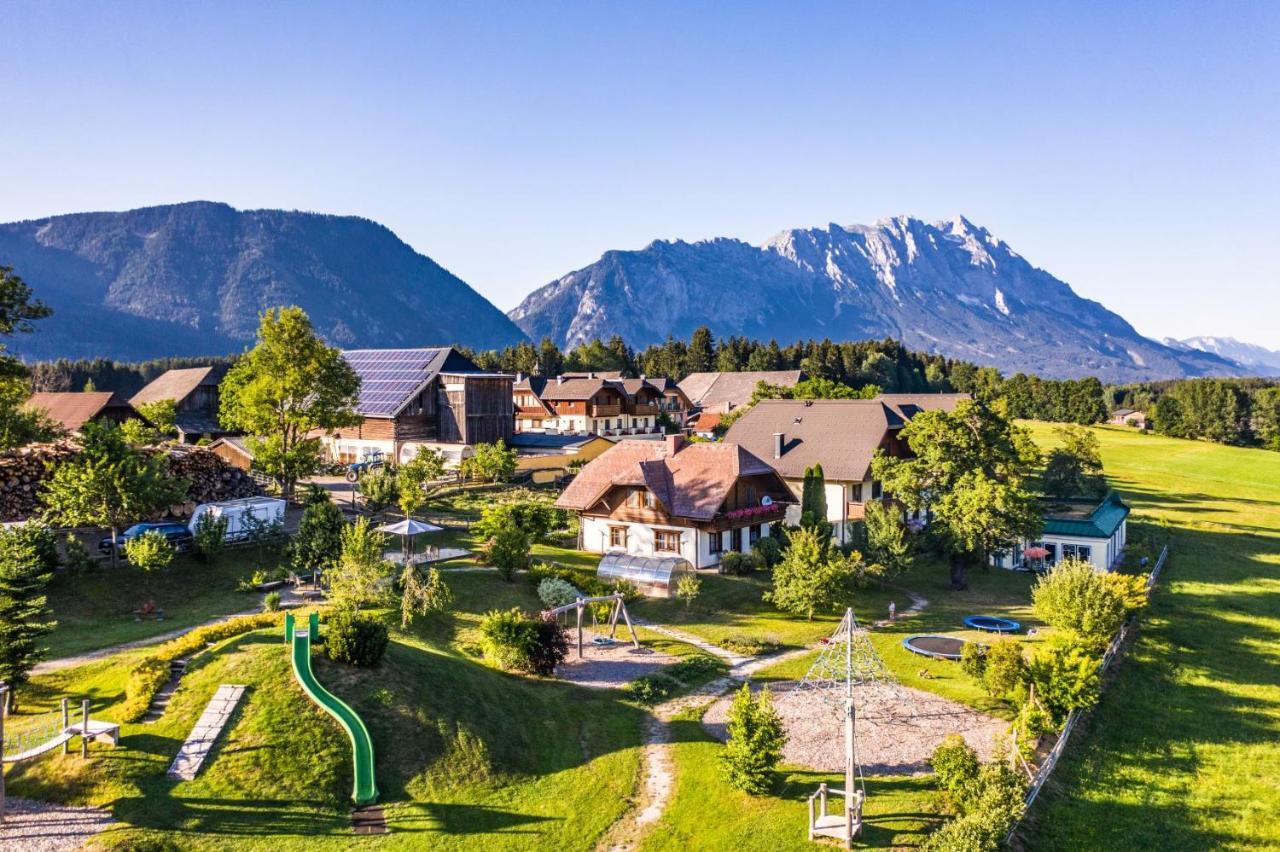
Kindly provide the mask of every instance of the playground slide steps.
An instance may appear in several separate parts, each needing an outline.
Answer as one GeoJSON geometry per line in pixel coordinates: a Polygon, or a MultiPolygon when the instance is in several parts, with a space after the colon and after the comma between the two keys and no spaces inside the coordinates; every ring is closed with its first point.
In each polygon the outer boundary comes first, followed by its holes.
{"type": "Polygon", "coordinates": [[[167,773],[168,778],[190,781],[195,778],[214,743],[234,711],[246,689],[245,685],[230,685],[224,684],[219,686],[176,756],[167,773]]]}
{"type": "Polygon", "coordinates": [[[166,710],[172,696],[177,689],[180,681],[185,672],[187,660],[172,660],[170,664],[170,678],[162,688],[155,695],[143,719],[144,724],[154,723],[160,719],[166,710]]]}

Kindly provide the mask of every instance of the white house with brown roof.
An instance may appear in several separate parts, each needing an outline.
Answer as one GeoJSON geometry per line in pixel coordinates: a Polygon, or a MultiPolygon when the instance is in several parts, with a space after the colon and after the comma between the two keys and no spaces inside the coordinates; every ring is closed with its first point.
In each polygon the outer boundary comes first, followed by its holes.
{"type": "Polygon", "coordinates": [[[540,431],[565,434],[595,434],[605,436],[661,436],[657,420],[666,399],[665,389],[644,377],[629,379],[588,374],[586,376],[520,377],[512,389],[515,406],[516,431],[540,431]]]}
{"type": "Polygon", "coordinates": [[[747,551],[759,538],[769,536],[773,525],[782,520],[786,503],[793,499],[785,483],[769,465],[742,447],[729,444],[691,443],[674,434],[660,441],[624,439],[582,468],[555,504],[581,514],[579,548],[594,553],[624,553],[644,557],[680,556],[695,570],[717,566],[726,551],[747,551]]]}
{"type": "Polygon", "coordinates": [[[939,409],[951,411],[967,394],[890,394],[867,400],[762,400],[738,418],[725,434],[725,442],[737,444],[768,462],[780,474],[797,499],[801,495],[805,470],[817,464],[823,468],[828,521],[833,525],[835,538],[842,543],[850,540],[853,524],[863,519],[867,502],[883,498],[880,483],[871,476],[871,462],[878,451],[891,456],[907,456],[911,451],[898,432],[918,412],[939,409]]]}

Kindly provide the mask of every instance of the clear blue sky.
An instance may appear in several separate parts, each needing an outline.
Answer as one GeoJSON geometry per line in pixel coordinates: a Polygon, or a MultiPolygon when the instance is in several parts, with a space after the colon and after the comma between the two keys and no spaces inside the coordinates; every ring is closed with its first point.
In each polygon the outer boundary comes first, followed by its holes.
{"type": "Polygon", "coordinates": [[[632,3],[61,3],[0,3],[0,221],[198,199],[366,216],[378,220],[508,310],[528,291],[615,248],[638,248],[655,238],[734,236],[758,243],[785,227],[860,223],[903,212],[933,220],[960,213],[989,228],[1033,262],[1122,314],[1150,336],[1221,333],[1280,348],[1280,3],[632,3]]]}

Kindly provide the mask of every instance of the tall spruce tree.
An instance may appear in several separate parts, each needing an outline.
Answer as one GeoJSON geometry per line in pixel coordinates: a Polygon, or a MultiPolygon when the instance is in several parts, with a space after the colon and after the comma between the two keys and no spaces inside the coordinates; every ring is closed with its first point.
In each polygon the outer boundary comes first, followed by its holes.
{"type": "Polygon", "coordinates": [[[15,694],[28,680],[31,669],[44,657],[45,649],[39,645],[41,638],[49,633],[55,625],[47,600],[47,587],[53,573],[48,559],[42,558],[31,538],[20,529],[0,531],[0,681],[9,684],[12,706],[16,706],[15,694]]]}

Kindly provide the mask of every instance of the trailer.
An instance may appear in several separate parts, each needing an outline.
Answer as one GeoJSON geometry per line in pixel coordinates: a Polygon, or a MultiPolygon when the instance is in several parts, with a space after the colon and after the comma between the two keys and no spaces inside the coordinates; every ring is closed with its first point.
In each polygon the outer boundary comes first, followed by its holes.
{"type": "Polygon", "coordinates": [[[242,539],[264,524],[283,523],[284,519],[286,502],[282,499],[259,496],[201,504],[197,506],[192,515],[188,527],[194,535],[198,523],[203,516],[210,515],[215,518],[223,518],[227,520],[226,540],[231,541],[242,539]]]}

